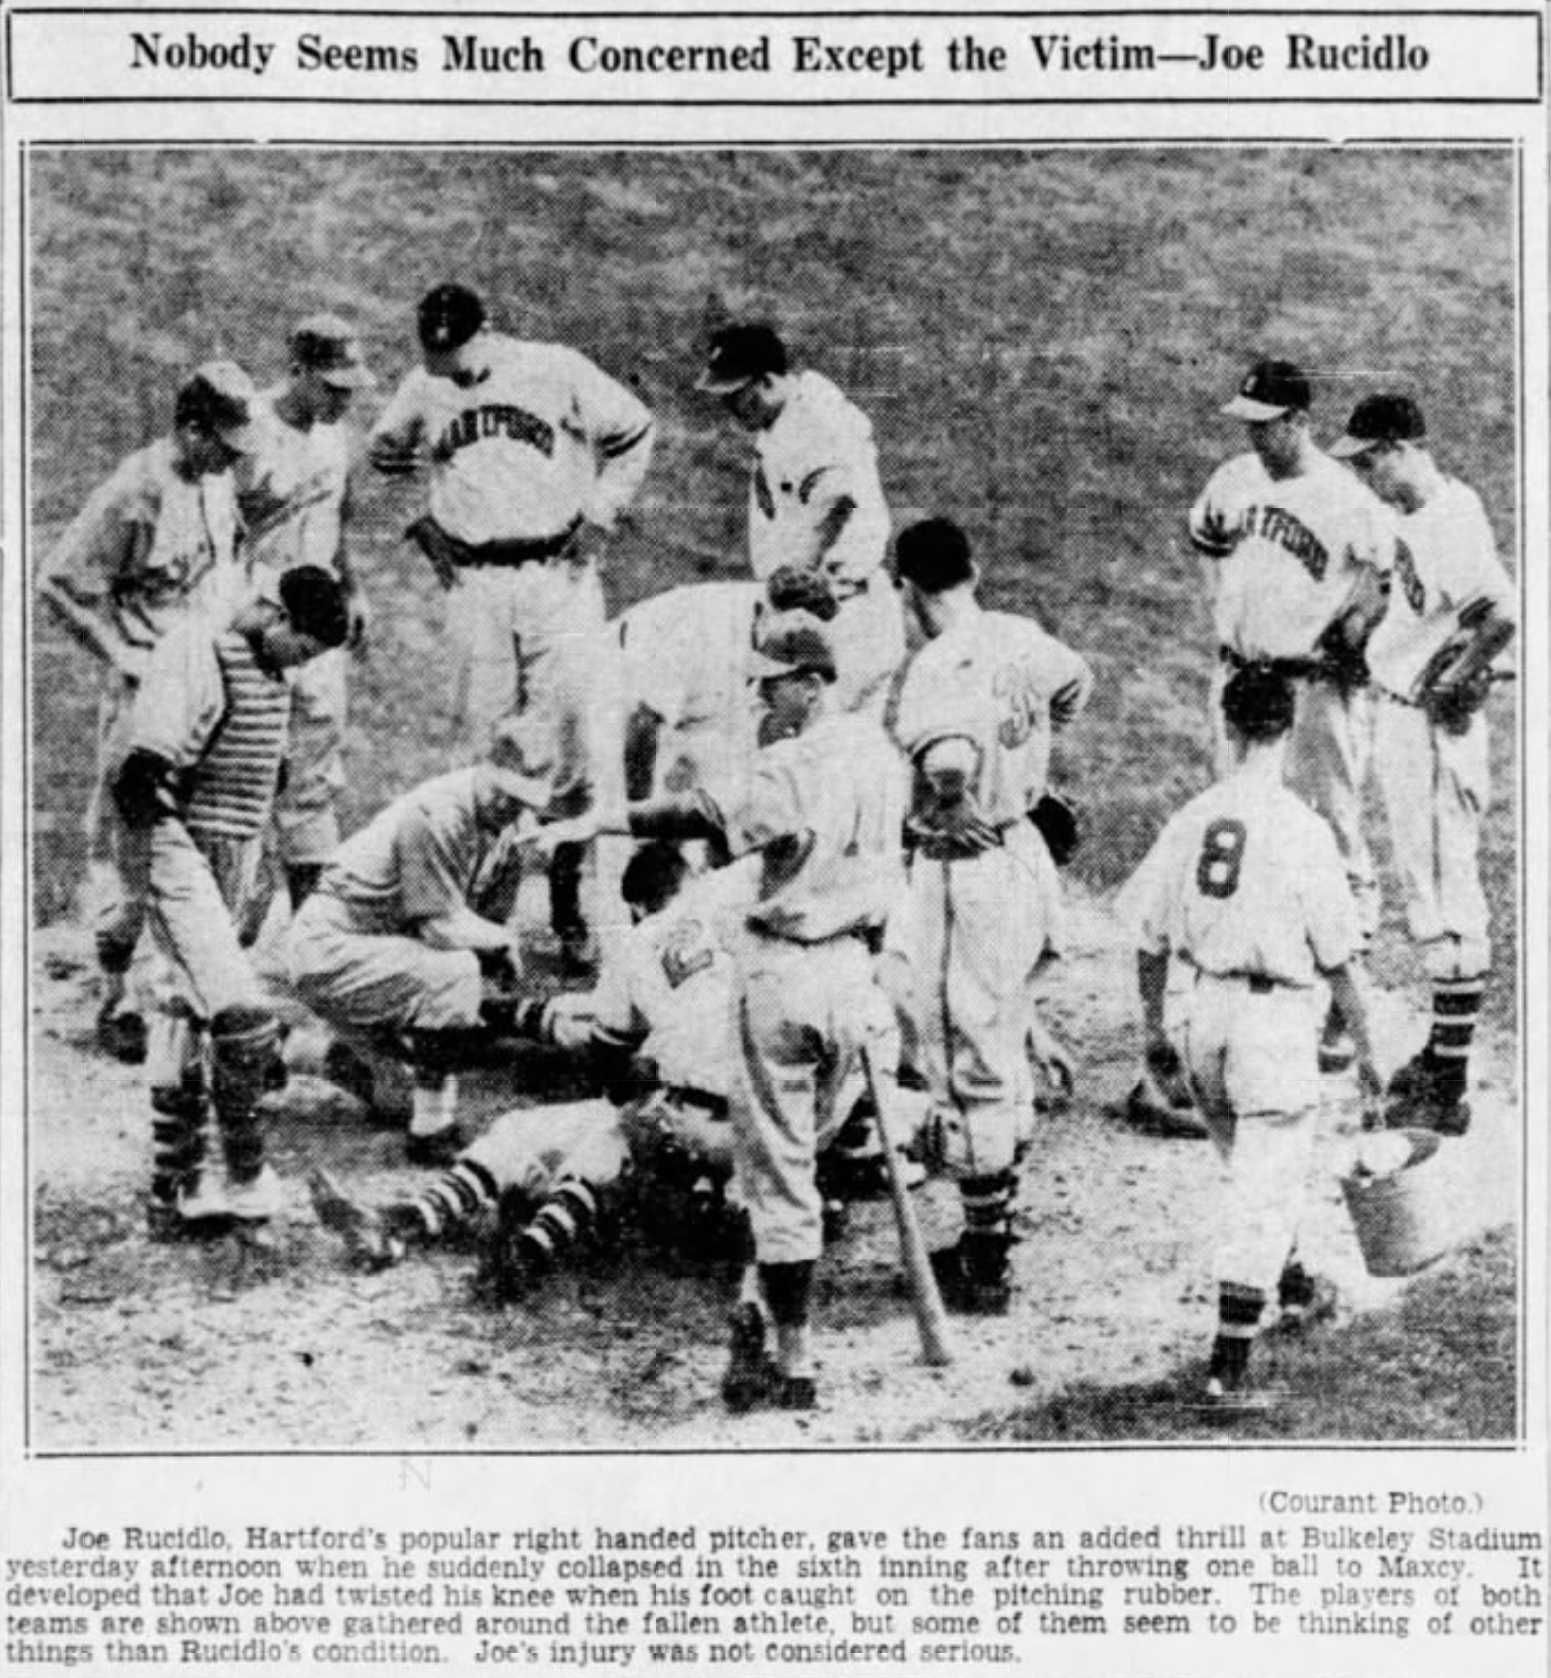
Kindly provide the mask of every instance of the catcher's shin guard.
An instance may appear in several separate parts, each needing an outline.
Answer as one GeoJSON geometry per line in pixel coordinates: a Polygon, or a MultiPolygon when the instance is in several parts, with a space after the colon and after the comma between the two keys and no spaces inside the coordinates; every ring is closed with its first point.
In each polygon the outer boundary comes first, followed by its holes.
{"type": "Polygon", "coordinates": [[[211,1024],[211,1065],[212,1097],[220,1129],[229,1180],[235,1188],[255,1181],[263,1169],[265,1146],[259,1103],[262,1095],[284,1086],[287,1074],[281,1053],[278,1021],[265,1009],[236,1005],[218,1012],[211,1024]]]}

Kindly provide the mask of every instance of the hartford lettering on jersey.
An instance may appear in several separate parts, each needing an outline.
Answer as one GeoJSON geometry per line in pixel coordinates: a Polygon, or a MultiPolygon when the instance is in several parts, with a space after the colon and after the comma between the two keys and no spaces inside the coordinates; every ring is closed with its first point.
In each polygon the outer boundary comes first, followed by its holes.
{"type": "Polygon", "coordinates": [[[1241,519],[1239,533],[1241,537],[1256,537],[1281,548],[1297,559],[1314,579],[1320,580],[1330,565],[1328,551],[1320,541],[1294,514],[1274,505],[1250,506],[1241,519]]]}
{"type": "Polygon", "coordinates": [[[486,404],[462,410],[443,430],[432,448],[432,459],[438,463],[445,463],[460,451],[482,440],[503,437],[533,448],[547,458],[554,454],[555,428],[546,421],[515,404],[486,404]]]}

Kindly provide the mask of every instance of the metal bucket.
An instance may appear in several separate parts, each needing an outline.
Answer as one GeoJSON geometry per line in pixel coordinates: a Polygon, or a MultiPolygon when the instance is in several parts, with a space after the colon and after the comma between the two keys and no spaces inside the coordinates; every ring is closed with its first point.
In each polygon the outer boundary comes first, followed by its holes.
{"type": "Polygon", "coordinates": [[[1458,1185],[1445,1166],[1446,1152],[1437,1133],[1421,1129],[1407,1129],[1394,1133],[1410,1143],[1410,1157],[1399,1167],[1386,1175],[1353,1174],[1343,1179],[1343,1190],[1367,1270],[1376,1277],[1408,1277],[1436,1261],[1456,1242],[1458,1234],[1458,1185]]]}

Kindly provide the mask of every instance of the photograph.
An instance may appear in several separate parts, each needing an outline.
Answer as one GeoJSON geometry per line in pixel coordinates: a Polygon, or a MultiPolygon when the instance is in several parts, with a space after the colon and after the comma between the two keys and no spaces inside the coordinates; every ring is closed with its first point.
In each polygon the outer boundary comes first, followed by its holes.
{"type": "Polygon", "coordinates": [[[782,143],[524,144],[344,143],[29,143],[18,170],[25,608],[27,1450],[40,1457],[289,1453],[548,1454],[1515,1443],[1524,1437],[1523,720],[1519,666],[1526,442],[1524,151],[1513,142],[1077,137],[1036,142],[782,143]]]}

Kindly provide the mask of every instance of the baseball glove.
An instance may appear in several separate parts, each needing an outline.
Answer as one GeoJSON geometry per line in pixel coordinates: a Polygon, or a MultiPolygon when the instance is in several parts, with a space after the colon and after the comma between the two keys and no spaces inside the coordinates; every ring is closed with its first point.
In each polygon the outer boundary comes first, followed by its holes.
{"type": "Polygon", "coordinates": [[[1196,1106],[1182,1059],[1171,1044],[1157,1044],[1147,1050],[1142,1076],[1128,1097],[1124,1110],[1124,1117],[1134,1128],[1153,1135],[1187,1139],[1203,1139],[1209,1134],[1196,1106]]]}
{"type": "Polygon", "coordinates": [[[1075,807],[1058,795],[1046,792],[1030,814],[1030,820],[1041,835],[1057,868],[1064,868],[1080,850],[1083,837],[1080,817],[1075,807]]]}
{"type": "Polygon", "coordinates": [[[1489,663],[1510,637],[1513,629],[1505,620],[1494,618],[1490,608],[1477,603],[1461,613],[1458,628],[1429,659],[1412,688],[1412,697],[1438,729],[1453,735],[1464,735],[1487,700],[1494,677],[1489,663]]]}

